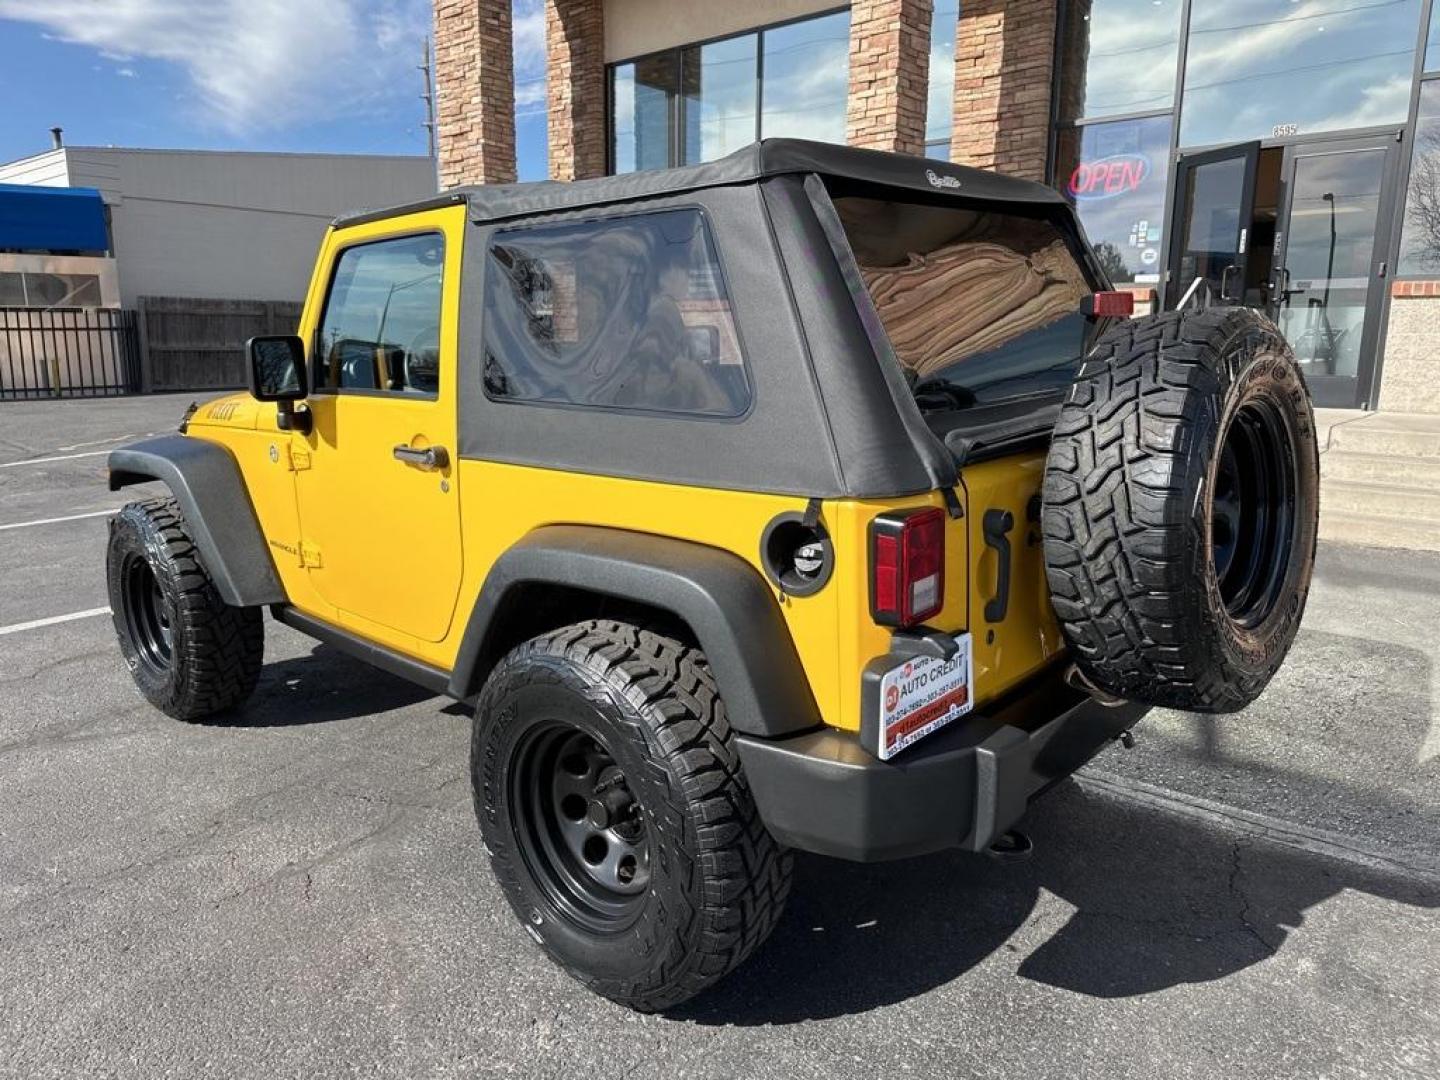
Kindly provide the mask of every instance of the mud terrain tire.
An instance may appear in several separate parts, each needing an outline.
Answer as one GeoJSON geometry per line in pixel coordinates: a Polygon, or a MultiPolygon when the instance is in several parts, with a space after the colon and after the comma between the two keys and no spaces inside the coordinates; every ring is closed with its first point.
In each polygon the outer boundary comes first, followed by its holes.
{"type": "Polygon", "coordinates": [[[204,566],[175,501],[169,497],[129,503],[111,520],[107,557],[107,580],[112,618],[124,658],[139,689],[151,703],[176,720],[195,721],[214,716],[242,704],[255,688],[263,661],[263,622],[260,608],[236,608],[224,603],[204,566]]]}
{"type": "Polygon", "coordinates": [[[1077,665],[1092,683],[1115,697],[1209,714],[1241,710],[1261,693],[1285,657],[1300,625],[1311,577],[1318,517],[1318,456],[1311,403],[1293,354],[1275,326],[1256,311],[1229,307],[1198,312],[1170,312],[1123,322],[1103,334],[1077,374],[1057,421],[1044,479],[1042,517],[1047,578],[1053,605],[1077,665]]]}
{"type": "Polygon", "coordinates": [[[514,649],[493,671],[480,694],[474,722],[471,761],[475,808],[493,870],[521,922],[552,959],[589,988],[631,1008],[651,1012],[680,1004],[730,973],[770,934],[791,888],[791,857],[765,830],[743,774],[724,708],[702,652],[676,640],[615,621],[588,621],[549,632],[514,649]]]}

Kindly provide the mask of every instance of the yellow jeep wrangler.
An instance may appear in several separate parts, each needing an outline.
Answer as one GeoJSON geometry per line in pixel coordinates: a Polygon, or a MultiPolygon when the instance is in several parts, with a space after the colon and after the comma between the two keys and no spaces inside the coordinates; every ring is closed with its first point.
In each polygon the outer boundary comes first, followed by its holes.
{"type": "Polygon", "coordinates": [[[779,139],[701,166],[579,182],[461,188],[409,206],[339,218],[324,238],[297,335],[250,340],[251,390],[192,409],[178,433],[114,451],[110,487],[160,480],[171,495],[130,504],[111,522],[109,592],[123,657],[148,700],[185,721],[241,707],[261,674],[263,614],[474,708],[471,762],[475,808],[494,872],[525,928],[555,960],[598,992],[639,1009],[665,1009],[731,972],[772,930],[790,887],[790,848],[861,861],[1025,846],[1013,828],[1030,802],[1130,729],[1152,704],[1220,713],[1252,702],[1283,660],[1303,612],[1316,536],[1317,453],[1308,396],[1288,347],[1261,315],[1230,307],[1130,319],[1130,295],[1112,291],[1068,204],[1043,186],[917,158],[779,139]]]}

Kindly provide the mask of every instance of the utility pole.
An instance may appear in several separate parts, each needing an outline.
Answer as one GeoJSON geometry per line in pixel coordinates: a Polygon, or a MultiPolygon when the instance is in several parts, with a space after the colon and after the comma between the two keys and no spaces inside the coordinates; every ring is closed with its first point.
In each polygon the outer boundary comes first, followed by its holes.
{"type": "Polygon", "coordinates": [[[417,66],[423,77],[423,90],[420,98],[425,102],[426,118],[423,124],[427,134],[428,153],[436,168],[437,190],[439,185],[439,166],[436,139],[435,98],[432,78],[431,49],[430,39],[426,36],[422,43],[422,63],[417,66]]]}

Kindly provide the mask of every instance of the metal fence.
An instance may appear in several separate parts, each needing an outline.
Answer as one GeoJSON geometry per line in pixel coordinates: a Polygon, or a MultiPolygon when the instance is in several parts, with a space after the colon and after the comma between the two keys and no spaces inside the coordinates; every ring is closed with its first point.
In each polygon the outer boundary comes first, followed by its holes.
{"type": "Polygon", "coordinates": [[[137,392],[141,387],[141,353],[135,316],[132,311],[100,308],[45,309],[0,307],[0,400],[116,395],[137,392]]]}

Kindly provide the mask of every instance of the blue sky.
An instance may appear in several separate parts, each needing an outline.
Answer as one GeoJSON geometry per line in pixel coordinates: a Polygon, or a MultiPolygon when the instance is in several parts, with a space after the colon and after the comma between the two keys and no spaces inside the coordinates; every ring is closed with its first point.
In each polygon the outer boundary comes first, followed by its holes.
{"type": "MultiPolygon", "coordinates": [[[[0,162],[48,150],[50,126],[61,125],[69,144],[257,150],[422,154],[426,151],[420,73],[421,40],[432,30],[429,0],[0,0],[0,162]]],[[[522,177],[539,178],[545,171],[543,29],[540,0],[516,0],[517,109],[522,177]]]]}

